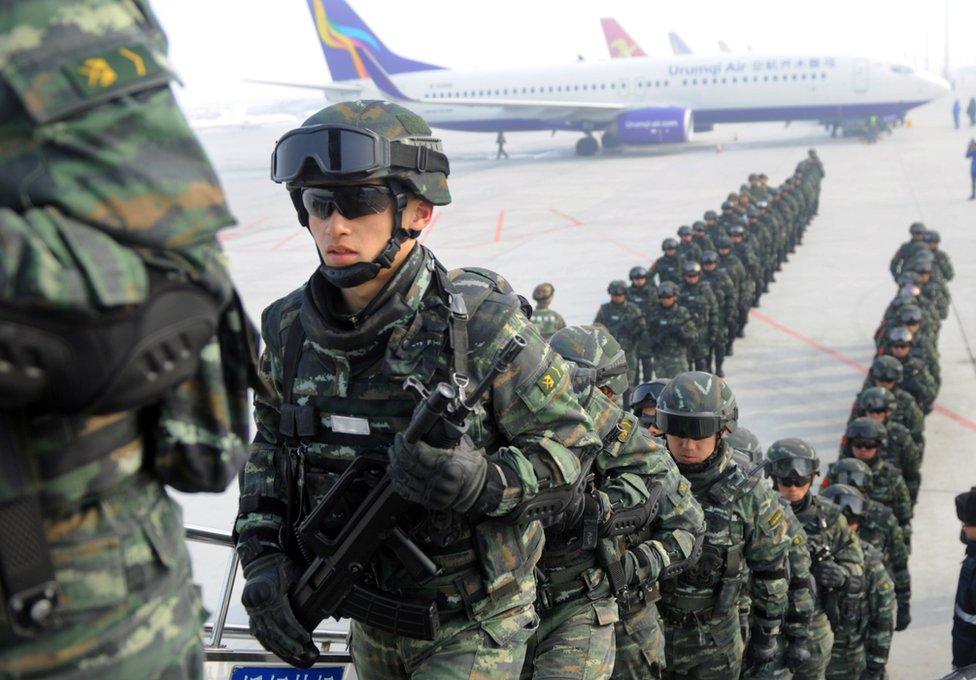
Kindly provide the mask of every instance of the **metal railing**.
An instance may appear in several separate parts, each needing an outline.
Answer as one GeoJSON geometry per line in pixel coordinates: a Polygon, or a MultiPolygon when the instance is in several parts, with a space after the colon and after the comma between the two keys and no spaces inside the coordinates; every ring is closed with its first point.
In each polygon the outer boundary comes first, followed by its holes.
{"type": "MultiPolygon", "coordinates": [[[[263,649],[228,649],[222,644],[225,638],[254,640],[248,628],[242,625],[227,624],[227,618],[239,566],[239,561],[230,532],[187,524],[184,528],[187,540],[231,549],[218,598],[218,606],[212,622],[204,625],[205,657],[207,662],[264,663],[281,663],[279,658],[263,649]]],[[[319,663],[350,663],[351,659],[346,651],[331,651],[332,644],[346,641],[346,632],[339,630],[317,629],[312,633],[312,639],[320,649],[319,663]]]]}

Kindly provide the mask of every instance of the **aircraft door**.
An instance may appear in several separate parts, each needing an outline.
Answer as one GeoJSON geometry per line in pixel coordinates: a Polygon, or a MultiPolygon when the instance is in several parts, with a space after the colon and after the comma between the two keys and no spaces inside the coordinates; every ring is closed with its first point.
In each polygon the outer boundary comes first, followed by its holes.
{"type": "Polygon", "coordinates": [[[868,60],[864,59],[855,59],[853,63],[854,72],[853,75],[853,87],[855,92],[860,93],[867,92],[869,81],[870,65],[868,60]]]}

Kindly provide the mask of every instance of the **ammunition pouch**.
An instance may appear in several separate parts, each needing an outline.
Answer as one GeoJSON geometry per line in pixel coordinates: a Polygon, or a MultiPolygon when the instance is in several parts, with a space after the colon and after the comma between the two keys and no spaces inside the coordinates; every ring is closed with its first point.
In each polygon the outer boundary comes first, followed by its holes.
{"type": "Polygon", "coordinates": [[[132,410],[154,402],[164,393],[193,375],[198,365],[200,352],[214,335],[218,324],[218,307],[213,297],[197,286],[168,280],[162,273],[150,271],[151,289],[147,300],[139,306],[99,315],[46,311],[37,307],[0,302],[0,352],[7,370],[0,371],[0,409],[26,408],[66,414],[78,413],[103,414],[132,410]]]}

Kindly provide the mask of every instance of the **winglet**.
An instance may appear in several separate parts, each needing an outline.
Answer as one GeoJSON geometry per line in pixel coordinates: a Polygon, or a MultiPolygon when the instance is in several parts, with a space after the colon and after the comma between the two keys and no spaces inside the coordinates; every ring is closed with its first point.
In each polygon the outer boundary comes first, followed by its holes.
{"type": "Polygon", "coordinates": [[[647,55],[636,42],[623,28],[614,18],[601,18],[601,24],[607,45],[608,50],[612,59],[620,58],[641,57],[646,57],[647,55]]]}
{"type": "Polygon", "coordinates": [[[689,46],[684,42],[676,32],[669,32],[669,38],[674,56],[675,55],[690,55],[694,53],[689,46]]]}

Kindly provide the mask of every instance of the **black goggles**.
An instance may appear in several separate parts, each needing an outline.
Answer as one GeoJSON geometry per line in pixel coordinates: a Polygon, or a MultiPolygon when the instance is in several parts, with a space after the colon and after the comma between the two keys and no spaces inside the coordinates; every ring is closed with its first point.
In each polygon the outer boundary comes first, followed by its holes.
{"type": "Polygon", "coordinates": [[[877,440],[856,438],[849,441],[852,448],[865,450],[876,449],[880,447],[880,442],[877,440]]]}
{"type": "Polygon", "coordinates": [[[766,462],[766,468],[770,476],[778,480],[791,477],[807,479],[808,478],[812,479],[816,472],[815,466],[812,460],[801,458],[783,458],[766,462]]]}
{"type": "Polygon", "coordinates": [[[386,168],[398,168],[420,172],[441,172],[449,175],[449,162],[444,154],[429,147],[389,140],[369,130],[342,125],[325,124],[294,129],[288,132],[277,141],[271,160],[271,178],[276,183],[289,182],[299,177],[308,161],[313,161],[324,176],[368,175],[386,168]]]}
{"type": "Polygon", "coordinates": [[[889,344],[892,349],[903,349],[912,347],[910,343],[898,342],[889,344]]]}
{"type": "Polygon", "coordinates": [[[794,472],[782,477],[774,477],[777,484],[790,487],[800,487],[808,484],[812,484],[813,479],[813,475],[806,476],[802,476],[794,472]]]}
{"type": "Polygon", "coordinates": [[[836,500],[837,504],[846,517],[859,520],[865,515],[865,503],[861,498],[854,496],[841,495],[836,500]]]}
{"type": "Polygon", "coordinates": [[[858,470],[838,470],[831,474],[832,480],[837,484],[845,484],[859,489],[865,489],[871,480],[871,474],[858,470]]]}
{"type": "Polygon", "coordinates": [[[681,438],[698,440],[707,438],[720,432],[723,426],[723,419],[717,415],[699,414],[689,415],[668,413],[658,408],[656,412],[656,421],[658,428],[667,434],[681,438]]]}
{"type": "Polygon", "coordinates": [[[638,416],[640,426],[645,428],[656,427],[656,415],[648,415],[641,413],[638,416]]]}
{"type": "Polygon", "coordinates": [[[382,213],[396,202],[396,195],[389,187],[376,185],[357,185],[355,186],[306,188],[302,192],[302,202],[309,215],[322,219],[328,218],[335,209],[348,219],[354,219],[368,215],[382,213]]]}

